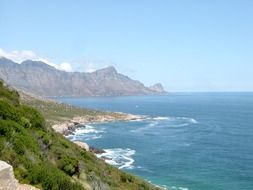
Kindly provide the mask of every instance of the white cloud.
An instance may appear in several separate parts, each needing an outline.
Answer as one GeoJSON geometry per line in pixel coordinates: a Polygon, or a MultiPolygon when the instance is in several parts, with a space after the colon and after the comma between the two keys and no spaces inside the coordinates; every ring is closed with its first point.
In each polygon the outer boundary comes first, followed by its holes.
{"type": "Polygon", "coordinates": [[[70,72],[72,71],[72,68],[70,64],[65,62],[60,64],[60,68],[65,71],[70,72]]]}
{"type": "Polygon", "coordinates": [[[100,60],[88,60],[83,58],[78,60],[72,61],[71,64],[67,62],[58,63],[54,63],[50,61],[46,58],[44,58],[40,56],[34,52],[29,50],[25,50],[17,51],[19,50],[7,51],[5,50],[0,48],[0,57],[4,57],[13,61],[20,64],[21,63],[26,60],[41,61],[47,64],[56,68],[56,69],[65,71],[70,72],[76,71],[81,72],[93,72],[99,69],[104,68],[109,66],[107,65],[115,65],[114,63],[110,63],[100,60]]]}
{"type": "Polygon", "coordinates": [[[0,55],[1,57],[5,57],[14,61],[18,63],[20,63],[25,60],[29,59],[33,59],[31,60],[38,58],[38,56],[33,52],[28,50],[18,51],[16,50],[8,52],[3,50],[3,49],[0,48],[0,55]]]}
{"type": "Polygon", "coordinates": [[[26,60],[41,61],[60,70],[68,71],[68,72],[72,71],[72,68],[70,64],[65,62],[60,64],[56,64],[51,62],[47,59],[43,58],[39,56],[35,53],[33,51],[27,50],[23,50],[21,51],[15,50],[8,52],[0,48],[0,57],[4,57],[10,59],[15,62],[18,63],[20,63],[26,60]]]}

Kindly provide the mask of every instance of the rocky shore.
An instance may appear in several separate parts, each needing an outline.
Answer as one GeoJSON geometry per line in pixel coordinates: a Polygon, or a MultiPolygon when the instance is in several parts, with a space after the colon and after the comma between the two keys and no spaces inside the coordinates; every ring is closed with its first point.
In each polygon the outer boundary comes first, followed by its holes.
{"type": "Polygon", "coordinates": [[[112,116],[112,114],[105,115],[107,114],[101,115],[93,115],[95,116],[90,115],[74,117],[74,118],[68,121],[57,123],[51,126],[57,132],[64,135],[68,135],[72,133],[73,133],[73,131],[80,127],[84,127],[87,124],[102,123],[106,122],[121,121],[127,121],[143,119],[145,118],[145,116],[129,114],[119,112],[115,112],[112,116]]]}
{"type": "MultiPolygon", "coordinates": [[[[136,115],[123,113],[119,112],[115,112],[114,114],[95,115],[93,116],[89,115],[76,117],[68,121],[63,122],[52,125],[52,128],[57,132],[65,136],[72,134],[76,131],[75,130],[81,127],[86,127],[85,125],[89,124],[100,123],[118,121],[132,121],[142,119],[143,119],[147,116],[136,115]]],[[[102,149],[101,149],[94,147],[89,146],[87,143],[79,141],[72,141],[81,148],[85,150],[93,153],[97,155],[101,154],[106,152],[102,149]]],[[[101,159],[106,160],[111,159],[106,157],[101,157],[101,159]]]]}

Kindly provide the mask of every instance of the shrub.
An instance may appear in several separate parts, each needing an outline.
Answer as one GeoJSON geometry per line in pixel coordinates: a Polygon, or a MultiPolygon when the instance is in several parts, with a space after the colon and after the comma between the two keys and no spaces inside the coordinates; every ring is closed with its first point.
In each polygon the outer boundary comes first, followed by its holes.
{"type": "Polygon", "coordinates": [[[71,182],[70,178],[59,172],[55,166],[50,164],[47,165],[43,163],[40,164],[31,168],[29,172],[30,174],[28,178],[29,181],[33,184],[41,184],[42,188],[46,190],[83,190],[82,186],[78,184],[73,184],[75,183],[71,182]]]}
{"type": "Polygon", "coordinates": [[[3,120],[0,119],[0,138],[1,136],[4,137],[10,137],[12,133],[13,129],[12,130],[11,126],[9,126],[7,121],[3,120]]]}
{"type": "Polygon", "coordinates": [[[32,127],[39,128],[43,128],[43,127],[45,123],[45,121],[43,117],[38,111],[33,108],[26,106],[21,106],[20,111],[23,117],[27,118],[31,124],[32,127]]]}
{"type": "Polygon", "coordinates": [[[71,176],[77,173],[78,171],[78,160],[77,160],[74,158],[72,158],[68,156],[64,155],[59,161],[59,168],[65,172],[69,175],[71,176]]]}
{"type": "Polygon", "coordinates": [[[16,139],[13,144],[13,147],[16,153],[22,155],[24,154],[25,147],[22,142],[22,141],[19,140],[21,139],[16,139]]]}
{"type": "Polygon", "coordinates": [[[19,105],[19,96],[18,92],[14,90],[10,90],[7,86],[4,85],[3,81],[0,80],[0,97],[6,99],[11,102],[11,103],[15,105],[19,105]]]}
{"type": "Polygon", "coordinates": [[[28,128],[32,127],[31,126],[31,123],[30,122],[27,118],[23,117],[21,117],[21,119],[20,123],[23,127],[28,128]]]}
{"type": "Polygon", "coordinates": [[[14,106],[10,103],[8,101],[2,100],[0,98],[0,118],[5,119],[3,120],[8,120],[19,121],[20,119],[20,115],[18,111],[17,111],[15,106],[14,106]]]}

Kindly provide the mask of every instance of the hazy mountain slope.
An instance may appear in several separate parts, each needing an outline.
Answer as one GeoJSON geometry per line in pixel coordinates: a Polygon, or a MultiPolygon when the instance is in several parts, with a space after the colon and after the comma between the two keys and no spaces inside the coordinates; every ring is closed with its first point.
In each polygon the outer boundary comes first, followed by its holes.
{"type": "Polygon", "coordinates": [[[44,96],[108,96],[131,95],[141,95],[158,94],[166,92],[162,90],[156,90],[156,88],[150,88],[146,87],[141,83],[117,72],[114,67],[108,67],[91,73],[69,72],[62,71],[58,70],[51,66],[39,61],[34,61],[28,60],[18,64],[10,60],[4,58],[0,58],[0,78],[4,79],[8,84],[23,90],[44,96]]]}

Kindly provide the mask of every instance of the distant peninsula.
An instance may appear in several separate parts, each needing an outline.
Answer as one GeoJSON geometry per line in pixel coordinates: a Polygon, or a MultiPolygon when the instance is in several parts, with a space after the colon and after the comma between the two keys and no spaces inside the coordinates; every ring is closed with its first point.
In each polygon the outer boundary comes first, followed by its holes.
{"type": "Polygon", "coordinates": [[[53,96],[76,97],[101,96],[118,96],[141,95],[150,95],[165,94],[166,92],[161,84],[158,83],[150,87],[146,87],[140,82],[122,74],[118,73],[116,69],[112,66],[89,73],[81,72],[68,72],[57,69],[41,61],[26,60],[19,64],[7,58],[1,57],[0,60],[0,78],[4,80],[8,84],[24,91],[43,96],[53,96]]]}

